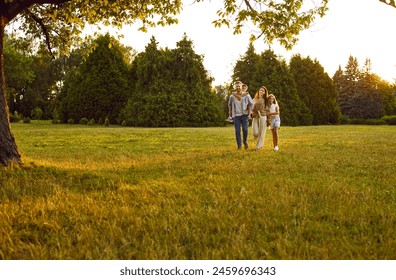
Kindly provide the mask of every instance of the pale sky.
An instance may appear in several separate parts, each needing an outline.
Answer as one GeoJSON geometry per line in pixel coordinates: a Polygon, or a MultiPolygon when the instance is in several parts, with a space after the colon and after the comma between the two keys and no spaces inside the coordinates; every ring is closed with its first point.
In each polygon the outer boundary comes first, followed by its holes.
{"type": "MultiPolygon", "coordinates": [[[[373,72],[377,74],[384,79],[393,82],[396,77],[396,50],[395,45],[396,9],[386,5],[376,0],[329,0],[329,9],[325,17],[318,19],[310,29],[302,32],[299,37],[299,43],[290,51],[286,51],[276,43],[271,47],[277,55],[281,55],[288,61],[293,54],[300,54],[304,57],[309,56],[313,59],[317,59],[331,78],[340,65],[344,69],[350,55],[356,57],[362,67],[367,57],[371,59],[373,72]]],[[[204,66],[215,79],[214,85],[219,85],[230,81],[233,67],[238,59],[246,52],[249,42],[249,27],[240,35],[233,35],[232,30],[225,27],[215,28],[211,22],[217,19],[216,12],[223,1],[217,0],[206,0],[202,3],[192,4],[195,0],[184,0],[184,9],[178,17],[179,21],[178,25],[152,28],[146,33],[137,31],[138,26],[126,27],[121,31],[125,37],[121,42],[134,48],[139,52],[143,51],[153,34],[161,47],[175,48],[177,42],[181,40],[184,33],[193,41],[195,52],[200,55],[204,55],[204,66]]],[[[254,44],[257,54],[269,48],[259,38],[254,44]]]]}

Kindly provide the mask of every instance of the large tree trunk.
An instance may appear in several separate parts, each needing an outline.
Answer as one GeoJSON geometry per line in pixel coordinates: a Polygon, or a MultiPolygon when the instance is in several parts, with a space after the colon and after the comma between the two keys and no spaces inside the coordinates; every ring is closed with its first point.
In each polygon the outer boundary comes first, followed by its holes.
{"type": "Polygon", "coordinates": [[[11,132],[9,117],[9,111],[8,107],[6,89],[4,67],[4,44],[5,20],[4,16],[0,15],[0,94],[0,158],[0,163],[5,166],[15,163],[21,164],[21,157],[17,149],[17,146],[14,137],[11,132]]]}

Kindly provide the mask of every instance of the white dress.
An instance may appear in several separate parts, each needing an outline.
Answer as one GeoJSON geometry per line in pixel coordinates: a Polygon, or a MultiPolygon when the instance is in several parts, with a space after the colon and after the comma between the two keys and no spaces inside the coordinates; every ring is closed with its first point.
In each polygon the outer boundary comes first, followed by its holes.
{"type": "Polygon", "coordinates": [[[266,127],[267,117],[264,113],[264,100],[262,101],[258,101],[254,100],[255,102],[253,113],[254,116],[252,122],[253,135],[256,143],[256,149],[258,150],[262,148],[264,144],[266,132],[266,127]]]}

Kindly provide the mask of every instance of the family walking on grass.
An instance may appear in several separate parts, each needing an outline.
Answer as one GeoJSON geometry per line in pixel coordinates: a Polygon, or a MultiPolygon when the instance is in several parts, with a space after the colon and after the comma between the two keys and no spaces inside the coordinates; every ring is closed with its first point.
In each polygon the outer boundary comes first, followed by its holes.
{"type": "Polygon", "coordinates": [[[252,126],[256,152],[263,147],[267,128],[269,126],[272,132],[274,149],[275,152],[279,150],[278,143],[278,133],[280,126],[279,106],[274,95],[272,94],[268,94],[267,88],[263,86],[256,93],[253,99],[252,98],[247,91],[248,86],[237,80],[234,84],[235,90],[230,97],[228,102],[229,112],[229,119],[232,119],[234,124],[237,148],[241,149],[243,143],[245,149],[249,149],[248,140],[248,135],[249,119],[252,118],[252,126]],[[242,140],[241,137],[241,127],[242,129],[242,140]]]}

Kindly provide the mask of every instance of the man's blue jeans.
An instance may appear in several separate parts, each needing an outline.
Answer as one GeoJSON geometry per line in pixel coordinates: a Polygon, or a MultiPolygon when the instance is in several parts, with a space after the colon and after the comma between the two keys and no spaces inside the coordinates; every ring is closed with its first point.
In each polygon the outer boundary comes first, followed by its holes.
{"type": "Polygon", "coordinates": [[[241,132],[240,134],[241,127],[242,125],[243,139],[243,143],[245,143],[247,142],[248,132],[248,124],[249,126],[248,119],[248,115],[242,115],[240,116],[235,116],[233,120],[234,120],[234,124],[235,130],[236,140],[238,148],[238,149],[241,148],[242,145],[241,140],[241,132]]]}

